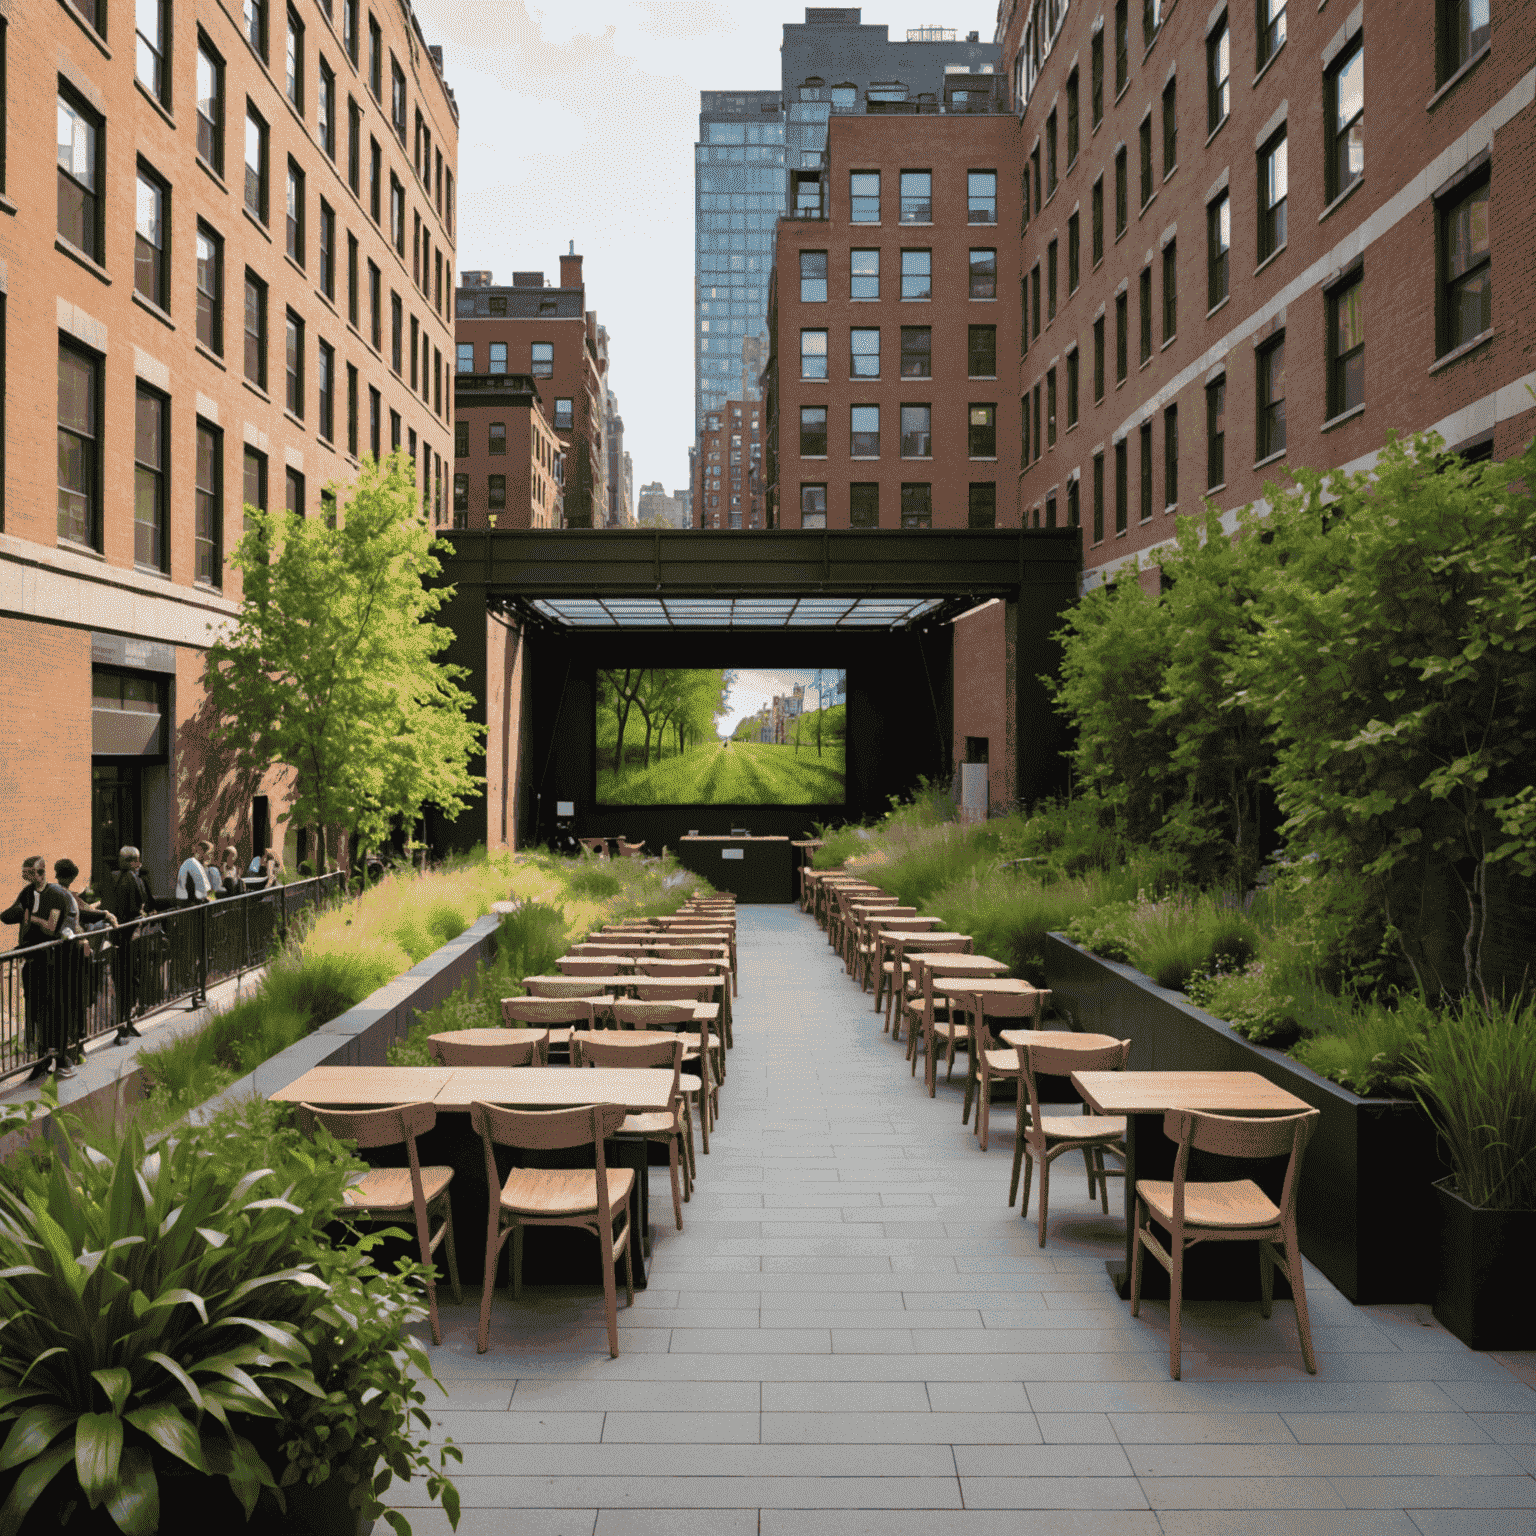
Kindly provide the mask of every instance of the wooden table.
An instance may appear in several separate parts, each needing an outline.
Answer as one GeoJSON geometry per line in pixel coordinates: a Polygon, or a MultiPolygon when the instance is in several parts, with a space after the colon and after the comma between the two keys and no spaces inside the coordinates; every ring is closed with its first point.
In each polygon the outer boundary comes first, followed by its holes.
{"type": "MultiPolygon", "coordinates": [[[[1302,1112],[1311,1106],[1256,1073],[1241,1071],[1196,1071],[1074,1072],[1071,1080],[1095,1113],[1126,1117],[1125,1257],[1105,1262],[1120,1295],[1127,1298],[1135,1232],[1135,1179],[1171,1179],[1177,1148],[1164,1134],[1163,1117],[1172,1108],[1245,1116],[1275,1116],[1302,1112]]],[[[1252,1299],[1259,1295],[1256,1243],[1225,1242],[1198,1246],[1185,1253],[1182,1295],[1187,1299],[1206,1298],[1252,1299]]],[[[1191,1179],[1251,1178],[1278,1204],[1286,1165],[1284,1158],[1261,1163],[1232,1160],[1191,1152],[1188,1172],[1191,1179]]],[[[1143,1263],[1143,1296],[1168,1296],[1168,1276],[1159,1263],[1143,1263]]],[[[1282,1276],[1275,1274],[1275,1295],[1290,1294],[1282,1276]]]]}

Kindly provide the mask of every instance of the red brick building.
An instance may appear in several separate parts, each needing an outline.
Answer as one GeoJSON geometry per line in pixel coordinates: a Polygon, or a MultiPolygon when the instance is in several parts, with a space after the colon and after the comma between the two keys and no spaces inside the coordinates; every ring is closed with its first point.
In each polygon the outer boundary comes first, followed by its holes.
{"type": "Polygon", "coordinates": [[[1087,584],[1155,551],[1206,498],[1226,512],[1261,500],[1265,479],[1283,479],[1291,466],[1367,468],[1389,432],[1435,428],[1460,452],[1507,457],[1532,433],[1532,168],[1536,139],[1536,79],[1530,57],[1536,6],[1524,0],[1490,7],[1451,0],[1373,0],[1355,5],[1107,3],[1101,6],[1019,2],[999,14],[1022,129],[1017,175],[1029,203],[1019,240],[1030,324],[1018,371],[1018,399],[1027,403],[1018,501],[1032,525],[1080,511],[1087,584]]]}
{"type": "Polygon", "coordinates": [[[563,526],[563,449],[544,416],[539,391],[530,374],[456,374],[455,379],[455,468],[453,486],[453,527],[543,528],[563,526]]]}
{"type": "Polygon", "coordinates": [[[758,399],[730,400],[706,414],[696,461],[694,491],[695,525],[702,528],[762,528],[766,527],[763,403],[758,399]]]}
{"type": "Polygon", "coordinates": [[[239,727],[208,718],[199,683],[208,636],[236,614],[241,583],[227,556],[240,535],[243,500],[321,515],[330,484],[344,491],[364,456],[403,447],[415,457],[424,510],[446,516],[457,107],[408,5],[245,3],[116,4],[74,0],[0,9],[5,125],[0,172],[0,350],[4,371],[4,466],[0,534],[0,641],[11,664],[0,728],[0,784],[7,808],[0,846],[6,868],[33,852],[95,868],[124,841],[139,845],[159,890],[193,838],[286,844],[290,868],[296,853],[280,773],[240,784],[228,769],[239,727]],[[56,116],[57,146],[39,127],[56,116]]]}
{"type": "Polygon", "coordinates": [[[1015,172],[1017,124],[1010,115],[833,115],[816,210],[780,219],[770,292],[768,392],[768,517],[782,527],[923,527],[1016,526],[1020,406],[1010,376],[1020,336],[1019,191],[1015,172]]]}
{"type": "MultiPolygon", "coordinates": [[[[514,272],[511,287],[495,286],[488,271],[465,272],[456,297],[456,352],[458,373],[479,376],[526,374],[532,378],[545,419],[559,441],[564,459],[564,517],[566,527],[604,527],[608,518],[606,447],[604,441],[606,406],[606,339],[593,311],[587,310],[581,256],[573,252],[560,256],[560,286],[548,287],[542,272],[514,272]]],[[[458,472],[474,475],[461,463],[458,472]]]]}

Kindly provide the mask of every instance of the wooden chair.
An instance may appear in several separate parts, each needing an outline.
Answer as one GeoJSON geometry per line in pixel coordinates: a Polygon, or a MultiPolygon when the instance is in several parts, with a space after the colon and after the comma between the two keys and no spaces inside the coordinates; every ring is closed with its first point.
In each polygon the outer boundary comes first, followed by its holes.
{"type": "Polygon", "coordinates": [[[572,946],[568,952],[577,955],[609,955],[636,958],[647,952],[646,943],[636,940],[606,936],[598,938],[590,938],[572,946]]]}
{"type": "Polygon", "coordinates": [[[600,982],[578,978],[553,978],[527,977],[524,982],[530,997],[544,999],[589,999],[597,1009],[611,999],[600,982]]]}
{"type": "MultiPolygon", "coordinates": [[[[918,962],[911,962],[907,978],[902,985],[901,997],[892,1019],[892,1038],[899,1041],[902,1022],[910,1018],[914,1027],[909,1032],[906,1055],[912,1062],[915,1076],[915,1052],[924,1010],[922,974],[918,962]]],[[[927,935],[902,946],[904,950],[935,955],[973,954],[974,942],[970,936],[936,940],[927,935]]]]}
{"type": "Polygon", "coordinates": [[[599,1242],[611,1357],[618,1356],[615,1270],[621,1255],[624,1260],[627,1302],[633,1305],[633,1272],[630,1245],[629,1199],[636,1179],[633,1169],[607,1169],[603,1142],[618,1133],[627,1114],[623,1106],[593,1105],[549,1111],[519,1111],[476,1102],[470,1105],[472,1129],[482,1138],[487,1183],[490,1191],[483,1289],[477,1345],[478,1353],[487,1351],[492,1297],[500,1251],[509,1236],[512,1240],[511,1275],[514,1299],[521,1295],[523,1233],[530,1226],[564,1226],[592,1232],[599,1242]],[[503,1184],[496,1167],[495,1146],[541,1151],[567,1149],[591,1144],[594,1149],[594,1168],[513,1168],[503,1184]]]}
{"type": "Polygon", "coordinates": [[[905,978],[906,970],[897,970],[901,962],[900,942],[920,935],[938,926],[937,919],[877,919],[872,925],[872,934],[877,951],[873,973],[875,981],[874,1012],[881,1013],[883,1001],[886,1015],[885,1031],[890,1029],[890,1014],[891,978],[898,973],[905,978]],[[891,951],[892,959],[885,958],[887,950],[891,951]]]}
{"type": "Polygon", "coordinates": [[[428,1036],[429,1052],[435,1061],[446,1067],[500,1067],[511,1068],[548,1065],[549,1031],[487,1029],[475,1032],[491,1037],[483,1041],[471,1041],[440,1034],[428,1036]],[[522,1037],[514,1040],[505,1037],[512,1034],[522,1037]]]}
{"type": "Polygon", "coordinates": [[[996,1081],[1019,1081],[1018,1057],[1014,1047],[1000,1045],[994,1040],[988,1020],[993,1019],[1038,1020],[1050,995],[1050,991],[1035,989],[1022,993],[963,993],[958,983],[951,983],[949,990],[952,1009],[962,1008],[970,1015],[972,1031],[970,1049],[975,1061],[968,1069],[961,1124],[968,1123],[974,1092],[977,1104],[976,1133],[983,1151],[988,1150],[989,1140],[991,1085],[996,1081]]]}
{"type": "Polygon", "coordinates": [[[568,955],[559,958],[556,962],[564,976],[578,977],[609,976],[629,969],[630,957],[619,955],[596,956],[568,955]]]}
{"type": "Polygon", "coordinates": [[[1107,1183],[1101,1157],[1105,1149],[1125,1158],[1126,1118],[1092,1115],[1085,1104],[1081,1115],[1042,1115],[1037,1082],[1038,1074],[1066,1076],[1075,1071],[1123,1071],[1132,1042],[1108,1040],[1101,1036],[1085,1036],[1083,1046],[1044,1045],[1032,1041],[1015,1047],[1021,1082],[1009,1197],[1011,1208],[1018,1188],[1021,1164],[1025,1165],[1020,1217],[1027,1219],[1034,1165],[1040,1163],[1039,1246],[1045,1246],[1048,1215],[1049,1172],[1051,1163],[1065,1152],[1082,1151],[1087,1170],[1090,1200],[1097,1182],[1104,1213],[1108,1214],[1107,1183]]]}
{"type": "Polygon", "coordinates": [[[632,843],[626,841],[621,837],[616,840],[618,851],[620,857],[635,858],[643,855],[645,846],[644,842],[632,843]]]}
{"type": "Polygon", "coordinates": [[[414,1217],[420,1261],[426,1267],[430,1325],[434,1344],[442,1344],[433,1255],[440,1244],[446,1246],[449,1275],[456,1304],[463,1301],[457,1266],[449,1191],[454,1169],[436,1165],[420,1166],[415,1138],[432,1130],[437,1120],[433,1104],[417,1102],[364,1110],[323,1109],[303,1102],[298,1107],[299,1122],[306,1135],[318,1123],[338,1139],[353,1142],[361,1150],[406,1144],[408,1168],[371,1168],[361,1181],[346,1190],[348,1212],[391,1224],[410,1214],[414,1217]],[[431,1224],[434,1216],[440,1220],[435,1232],[431,1224]]]}
{"type": "Polygon", "coordinates": [[[893,907],[899,905],[899,897],[885,893],[857,893],[846,890],[838,892],[837,906],[829,932],[829,940],[850,975],[854,967],[854,946],[859,929],[859,918],[862,909],[893,907]]]}
{"type": "Polygon", "coordinates": [[[852,946],[852,961],[851,970],[862,990],[866,990],[874,956],[879,946],[877,931],[894,919],[917,916],[916,908],[886,904],[873,907],[855,908],[856,929],[852,946]]]}
{"type": "Polygon", "coordinates": [[[710,1031],[707,1020],[696,1020],[693,1004],[648,1000],[617,1002],[614,1007],[615,1025],[620,1030],[667,1030],[685,1035],[684,1065],[697,1064],[700,1085],[696,1093],[699,1106],[700,1141],[705,1154],[710,1153],[709,1134],[718,1118],[720,1071],[724,1053],[721,1039],[710,1031]]]}
{"type": "Polygon", "coordinates": [[[1300,1169],[1306,1146],[1321,1116],[1317,1109],[1277,1118],[1246,1118],[1174,1109],[1164,1115],[1164,1132],[1178,1147],[1172,1181],[1137,1179],[1135,1189],[1135,1237],[1131,1281],[1131,1314],[1139,1315],[1144,1248],[1170,1273],[1170,1376],[1177,1381],[1181,1375],[1181,1313],[1184,1252],[1198,1242],[1258,1241],[1262,1316],[1271,1317],[1274,1268],[1278,1266],[1293,1291],[1302,1356],[1308,1374],[1316,1373],[1297,1232],[1296,1208],[1300,1169]],[[1279,1206],[1250,1180],[1192,1182],[1186,1179],[1190,1150],[1230,1158],[1257,1160],[1288,1157],[1279,1206]],[[1170,1233],[1170,1248],[1164,1249],[1151,1228],[1154,1221],[1170,1233]]]}
{"type": "Polygon", "coordinates": [[[549,1027],[596,1028],[598,1005],[592,998],[569,997],[561,998],[520,997],[501,999],[501,1015],[504,1026],[511,1028],[522,1026],[544,1027],[546,1042],[542,1055],[546,1066],[548,1058],[547,1036],[549,1027]]]}
{"type": "Polygon", "coordinates": [[[608,839],[600,837],[582,837],[577,840],[582,847],[599,858],[608,858],[608,839]]]}
{"type": "MultiPolygon", "coordinates": [[[[676,1228],[683,1230],[682,1200],[691,1197],[691,1187],[685,1191],[679,1178],[683,1130],[680,1081],[685,1041],[678,1035],[647,1032],[627,1034],[608,1031],[583,1037],[573,1035],[573,1065],[633,1069],[668,1067],[672,1073],[672,1087],[667,1110],[660,1112],[628,1113],[619,1134],[667,1143],[676,1228]]],[[[646,1254],[650,1252],[649,1232],[642,1234],[646,1254]]]]}

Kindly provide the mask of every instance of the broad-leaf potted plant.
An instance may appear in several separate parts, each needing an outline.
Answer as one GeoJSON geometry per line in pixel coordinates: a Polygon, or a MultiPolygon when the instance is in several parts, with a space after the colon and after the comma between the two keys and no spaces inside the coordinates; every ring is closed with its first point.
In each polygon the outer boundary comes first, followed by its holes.
{"type": "Polygon", "coordinates": [[[1530,1274],[1536,1259],[1536,1004],[1484,1006],[1470,998],[1431,1026],[1412,1049],[1413,1087],[1447,1148],[1453,1173],[1434,1185],[1441,1209],[1440,1266],[1434,1309],[1436,1318],[1473,1349],[1521,1349],[1536,1346],[1536,1318],[1530,1307],[1530,1274]]]}

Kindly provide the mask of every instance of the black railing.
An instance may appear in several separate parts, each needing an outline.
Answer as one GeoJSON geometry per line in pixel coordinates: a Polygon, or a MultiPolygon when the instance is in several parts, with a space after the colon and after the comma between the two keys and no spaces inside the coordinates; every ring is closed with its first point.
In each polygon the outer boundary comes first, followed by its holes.
{"type": "Polygon", "coordinates": [[[124,1030],[134,1019],[181,1001],[200,1006],[210,985],[266,963],[306,913],[338,903],[345,894],[345,876],[339,872],[212,902],[184,903],[117,926],[94,928],[84,935],[0,953],[0,1077],[23,1068],[53,1053],[74,1053],[88,1040],[124,1030]]]}

